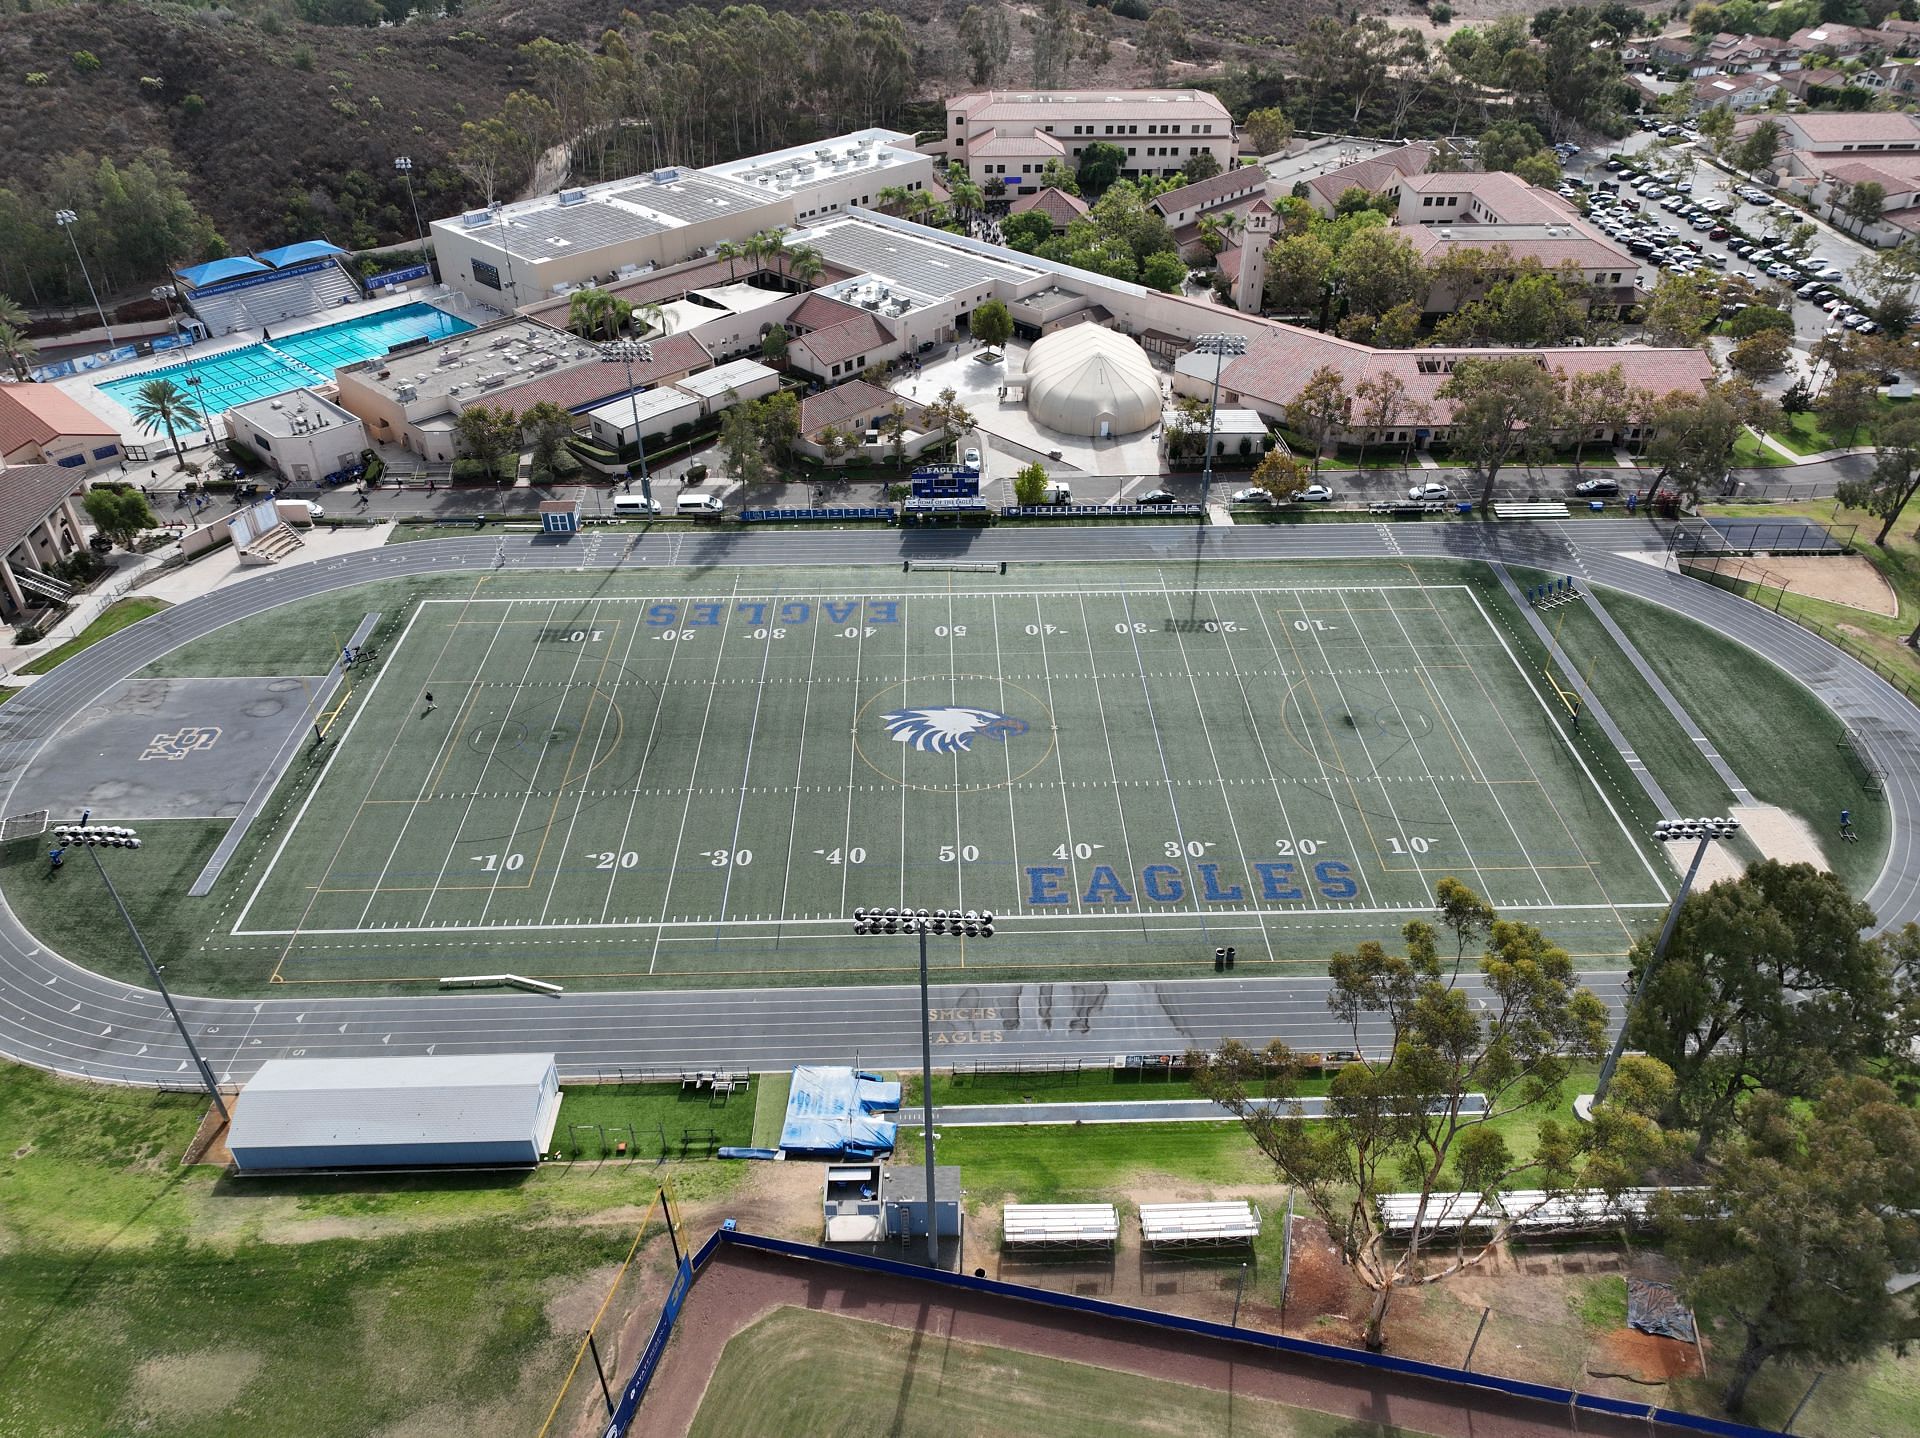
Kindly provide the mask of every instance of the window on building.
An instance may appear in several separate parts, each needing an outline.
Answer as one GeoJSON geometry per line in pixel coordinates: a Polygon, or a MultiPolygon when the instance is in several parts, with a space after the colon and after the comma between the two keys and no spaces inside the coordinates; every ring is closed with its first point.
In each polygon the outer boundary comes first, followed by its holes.
{"type": "Polygon", "coordinates": [[[103,460],[113,458],[120,452],[117,443],[94,449],[91,457],[96,460],[103,460]]]}
{"type": "Polygon", "coordinates": [[[58,459],[56,464],[61,467],[79,467],[85,463],[85,455],[75,454],[58,459]]]}
{"type": "Polygon", "coordinates": [[[474,281],[497,291],[503,289],[499,270],[497,266],[475,258],[472,262],[472,273],[474,281]]]}

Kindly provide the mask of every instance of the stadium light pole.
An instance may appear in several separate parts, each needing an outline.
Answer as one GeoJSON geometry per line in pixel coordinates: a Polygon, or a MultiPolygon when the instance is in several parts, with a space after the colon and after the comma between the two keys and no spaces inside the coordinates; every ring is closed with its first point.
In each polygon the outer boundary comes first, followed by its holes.
{"type": "Polygon", "coordinates": [[[411,178],[414,163],[410,156],[403,155],[395,158],[393,168],[402,175],[416,223],[416,234],[418,243],[424,248],[425,242],[424,231],[411,178]]]}
{"type": "MultiPolygon", "coordinates": [[[[1677,925],[1679,914],[1695,880],[1709,845],[1717,839],[1730,837],[1739,831],[1741,822],[1731,817],[1709,817],[1696,819],[1662,820],[1655,826],[1653,838],[1662,843],[1692,838],[1698,840],[1691,861],[1673,898],[1654,949],[1640,977],[1639,989],[1643,990],[1664,958],[1677,925]]],[[[1630,999],[1616,1037],[1599,1074],[1593,1098],[1594,1106],[1604,1101],[1625,1047],[1632,1014],[1632,1004],[1630,999]]]]}
{"type": "Polygon", "coordinates": [[[939,1268],[933,1112],[931,1093],[931,1027],[927,941],[929,933],[948,933],[961,938],[993,938],[995,931],[992,911],[929,910],[889,907],[882,909],[855,909],[853,931],[857,936],[910,933],[918,936],[922,1078],[923,1138],[928,1232],[928,1258],[930,1266],[939,1268]]]}
{"type": "Polygon", "coordinates": [[[60,209],[54,214],[55,223],[66,232],[82,271],[110,346],[116,343],[111,327],[106,317],[72,228],[79,221],[76,212],[70,209],[60,209]]]}
{"type": "Polygon", "coordinates": [[[125,827],[83,824],[55,826],[54,832],[60,848],[77,845],[87,849],[104,884],[128,930],[155,986],[166,1004],[174,1023],[209,1094],[223,1121],[230,1122],[230,1114],[211,1068],[196,1046],[153,959],[130,913],[98,856],[98,847],[139,848],[141,843],[134,830],[125,827]]]}
{"type": "Polygon", "coordinates": [[[599,350],[602,362],[619,362],[624,365],[635,430],[643,497],[651,507],[652,494],[642,435],[637,393],[633,379],[632,364],[636,359],[643,363],[651,363],[653,356],[652,346],[649,342],[633,340],[616,340],[600,343],[599,350]]]}
{"type": "Polygon", "coordinates": [[[1244,356],[1248,343],[1243,335],[1215,333],[1197,336],[1193,347],[1197,352],[1215,355],[1216,363],[1209,414],[1209,425],[1203,467],[1202,507],[1208,503],[1213,469],[1213,458],[1220,380],[1225,358],[1229,356],[1244,356]]]}

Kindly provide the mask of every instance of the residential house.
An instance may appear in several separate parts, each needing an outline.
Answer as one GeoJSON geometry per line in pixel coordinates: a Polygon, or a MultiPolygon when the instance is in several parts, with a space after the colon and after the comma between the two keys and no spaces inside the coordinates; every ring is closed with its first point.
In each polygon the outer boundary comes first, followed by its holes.
{"type": "Polygon", "coordinates": [[[1747,72],[1736,74],[1721,74],[1701,78],[1693,82],[1691,107],[1696,113],[1723,104],[1736,113],[1749,112],[1766,107],[1780,91],[1782,86],[1781,76],[1758,72],[1747,72]]]}

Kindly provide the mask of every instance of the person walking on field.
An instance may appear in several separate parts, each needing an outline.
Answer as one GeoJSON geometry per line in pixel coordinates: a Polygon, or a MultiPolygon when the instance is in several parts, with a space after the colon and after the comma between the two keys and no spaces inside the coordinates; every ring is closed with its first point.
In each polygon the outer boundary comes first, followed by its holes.
{"type": "Polygon", "coordinates": [[[426,703],[426,712],[431,713],[436,707],[434,697],[431,691],[427,691],[424,696],[426,703]]]}

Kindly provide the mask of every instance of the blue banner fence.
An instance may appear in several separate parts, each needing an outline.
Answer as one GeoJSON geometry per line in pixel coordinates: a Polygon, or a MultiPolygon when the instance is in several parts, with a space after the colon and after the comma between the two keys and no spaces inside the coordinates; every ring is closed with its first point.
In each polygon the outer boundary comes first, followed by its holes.
{"type": "Polygon", "coordinates": [[[740,1232],[729,1219],[689,1260],[684,1258],[657,1324],[602,1438],[624,1438],[655,1371],[692,1285],[720,1245],[910,1279],[917,1282],[1257,1348],[1295,1358],[1339,1363],[1472,1391],[1727,1438],[1782,1438],[1774,1430],[1586,1393],[1245,1328],[1088,1297],[937,1270],[895,1260],[740,1232]]]}

